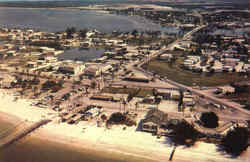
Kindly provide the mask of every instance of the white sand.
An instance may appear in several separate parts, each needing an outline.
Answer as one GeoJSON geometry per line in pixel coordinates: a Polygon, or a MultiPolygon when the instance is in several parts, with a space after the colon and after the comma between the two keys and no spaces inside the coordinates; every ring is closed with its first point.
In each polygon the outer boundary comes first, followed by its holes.
{"type": "Polygon", "coordinates": [[[45,118],[50,118],[51,116],[52,115],[56,113],[51,110],[45,109],[33,106],[31,106],[32,102],[31,100],[19,99],[15,101],[15,96],[14,96],[8,91],[4,90],[0,90],[0,111],[7,114],[10,114],[19,118],[19,119],[31,122],[35,122],[45,118]]]}
{"type": "MultiPolygon", "coordinates": [[[[173,147],[168,144],[167,139],[163,137],[159,139],[149,133],[141,132],[136,132],[136,127],[131,127],[123,131],[121,127],[116,126],[109,130],[102,128],[98,128],[95,123],[89,124],[85,122],[81,122],[77,125],[70,125],[62,123],[51,122],[31,134],[31,135],[44,140],[57,142],[82,148],[86,148],[97,151],[106,151],[119,153],[127,155],[131,155],[151,159],[155,161],[167,161],[171,153],[173,147]]],[[[244,158],[242,157],[235,159],[229,158],[221,153],[217,152],[217,148],[216,145],[199,142],[194,147],[190,148],[177,147],[174,156],[173,161],[194,161],[196,160],[202,162],[210,161],[233,162],[245,162],[249,161],[250,154],[248,150],[244,155],[244,158]]],[[[32,106],[30,107],[31,101],[20,99],[16,101],[13,101],[14,97],[9,94],[3,94],[3,90],[0,90],[0,112],[13,115],[23,120],[27,120],[33,122],[38,121],[44,118],[51,117],[52,111],[32,106]]]]}

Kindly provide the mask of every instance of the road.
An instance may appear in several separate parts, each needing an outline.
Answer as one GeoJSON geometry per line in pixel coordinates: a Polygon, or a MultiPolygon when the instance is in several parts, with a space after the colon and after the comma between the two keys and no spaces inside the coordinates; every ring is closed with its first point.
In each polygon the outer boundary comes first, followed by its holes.
{"type": "MultiPolygon", "coordinates": [[[[235,109],[247,114],[250,115],[250,111],[243,109],[241,105],[237,103],[228,101],[223,99],[220,99],[216,97],[206,93],[200,90],[192,88],[193,87],[186,86],[182,84],[178,83],[168,79],[164,79],[164,81],[166,84],[165,88],[169,88],[169,84],[177,87],[181,89],[188,90],[194,94],[199,96],[203,96],[207,101],[221,105],[227,107],[235,109]]],[[[176,44],[188,38],[193,34],[203,28],[207,26],[208,25],[202,25],[185,34],[183,37],[183,39],[179,39],[174,42],[170,44],[165,48],[163,48],[157,52],[153,54],[148,58],[147,58],[143,61],[136,67],[133,69],[139,71],[147,76],[151,76],[152,78],[153,74],[151,72],[144,70],[141,66],[145,63],[161,54],[165,51],[170,49],[176,44]]],[[[161,87],[165,87],[162,85],[161,83],[161,87]]],[[[159,79],[163,80],[159,77],[158,79],[159,79]]],[[[157,84],[156,82],[155,85],[157,84]]]]}
{"type": "Polygon", "coordinates": [[[162,54],[166,51],[172,49],[174,46],[182,41],[186,40],[190,37],[196,32],[208,26],[206,25],[203,25],[199,26],[195,28],[191,31],[185,34],[181,40],[180,38],[171,43],[166,47],[164,47],[158,51],[152,54],[148,57],[139,63],[138,66],[139,67],[144,64],[150,60],[153,60],[151,59],[155,58],[161,54],[162,54]]]}

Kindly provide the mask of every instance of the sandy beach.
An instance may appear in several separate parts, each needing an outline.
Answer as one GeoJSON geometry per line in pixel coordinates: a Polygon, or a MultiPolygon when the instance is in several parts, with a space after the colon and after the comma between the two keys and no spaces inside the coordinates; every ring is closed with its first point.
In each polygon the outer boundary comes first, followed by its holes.
{"type": "MultiPolygon", "coordinates": [[[[40,128],[28,136],[31,136],[45,141],[58,143],[72,147],[81,149],[85,149],[102,152],[127,155],[128,156],[141,158],[150,161],[167,161],[172,151],[173,147],[168,139],[164,137],[158,139],[150,133],[140,132],[136,131],[136,127],[128,127],[124,131],[122,126],[115,126],[110,129],[107,129],[103,127],[97,127],[95,123],[90,124],[86,122],[81,122],[76,125],[70,125],[63,123],[58,123],[56,120],[40,128]]],[[[0,110],[0,116],[1,120],[5,120],[14,123],[20,121],[35,122],[44,119],[56,117],[56,113],[51,110],[39,108],[31,105],[32,101],[23,99],[19,99],[15,101],[15,97],[6,91],[0,89],[0,101],[1,105],[0,110]]],[[[195,146],[191,148],[186,148],[179,146],[177,148],[173,160],[182,162],[195,161],[195,160],[203,162],[210,161],[245,162],[249,161],[250,153],[249,149],[243,156],[234,159],[222,153],[217,151],[217,147],[213,144],[209,144],[201,142],[197,142],[195,146]]]]}

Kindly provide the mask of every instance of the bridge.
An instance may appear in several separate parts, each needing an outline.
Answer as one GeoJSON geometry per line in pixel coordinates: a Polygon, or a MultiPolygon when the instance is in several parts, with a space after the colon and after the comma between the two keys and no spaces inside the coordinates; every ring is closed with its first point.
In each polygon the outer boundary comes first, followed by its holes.
{"type": "Polygon", "coordinates": [[[41,120],[37,122],[30,125],[27,125],[26,122],[22,122],[13,127],[1,132],[0,133],[0,149],[3,148],[4,148],[18,141],[34,131],[42,126],[47,124],[48,123],[52,121],[50,120],[41,120]]]}

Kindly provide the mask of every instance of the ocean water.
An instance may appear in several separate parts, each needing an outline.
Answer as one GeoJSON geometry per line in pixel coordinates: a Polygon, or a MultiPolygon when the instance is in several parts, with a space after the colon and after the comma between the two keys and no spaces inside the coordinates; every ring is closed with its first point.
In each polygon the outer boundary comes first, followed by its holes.
{"type": "Polygon", "coordinates": [[[53,32],[64,31],[67,27],[71,27],[73,26],[79,29],[87,28],[92,29],[96,29],[103,32],[111,32],[115,30],[122,31],[131,31],[135,29],[140,30],[138,31],[153,30],[153,31],[160,30],[170,32],[177,32],[179,28],[173,27],[162,27],[158,24],[149,21],[145,21],[145,19],[134,16],[113,15],[99,12],[86,10],[68,9],[36,9],[14,8],[5,8],[1,7],[0,10],[0,26],[5,27],[9,27],[30,28],[37,29],[43,31],[53,32]]]}
{"type": "MultiPolygon", "coordinates": [[[[63,143],[51,142],[36,137],[31,134],[23,138],[17,142],[5,148],[0,148],[0,162],[154,162],[150,160],[133,156],[132,156],[104,151],[92,151],[91,146],[90,147],[91,150],[85,149],[79,149],[72,146],[61,144],[63,143]]],[[[0,131],[9,127],[14,125],[7,123],[0,120],[0,131]]],[[[39,133],[39,129],[35,133],[39,133]]]]}
{"type": "Polygon", "coordinates": [[[59,55],[58,56],[59,59],[68,60],[85,61],[89,61],[89,60],[101,57],[104,54],[105,50],[103,49],[98,49],[92,48],[85,50],[87,49],[81,49],[83,50],[76,48],[72,48],[74,49],[67,50],[63,53],[59,55]]]}
{"type": "MultiPolygon", "coordinates": [[[[175,28],[163,28],[159,25],[143,20],[137,17],[133,17],[113,15],[95,12],[96,11],[71,10],[37,9],[9,8],[0,8],[0,26],[30,28],[38,29],[42,31],[54,32],[63,31],[68,27],[72,27],[73,26],[79,29],[84,28],[93,28],[105,32],[111,32],[114,30],[127,31],[131,31],[135,29],[140,30],[168,30],[175,31],[175,28]]],[[[49,141],[39,139],[31,135],[29,135],[6,148],[0,149],[0,162],[138,162],[146,162],[151,160],[106,151],[96,152],[85,149],[80,150],[70,146],[66,146],[60,143],[52,142],[47,142],[49,141]]],[[[75,59],[86,60],[98,57],[104,52],[101,50],[90,49],[90,51],[78,51],[78,49],[73,49],[68,51],[60,57],[65,55],[65,59],[75,59]]],[[[13,128],[13,125],[0,119],[0,133],[10,128],[13,128]]]]}

